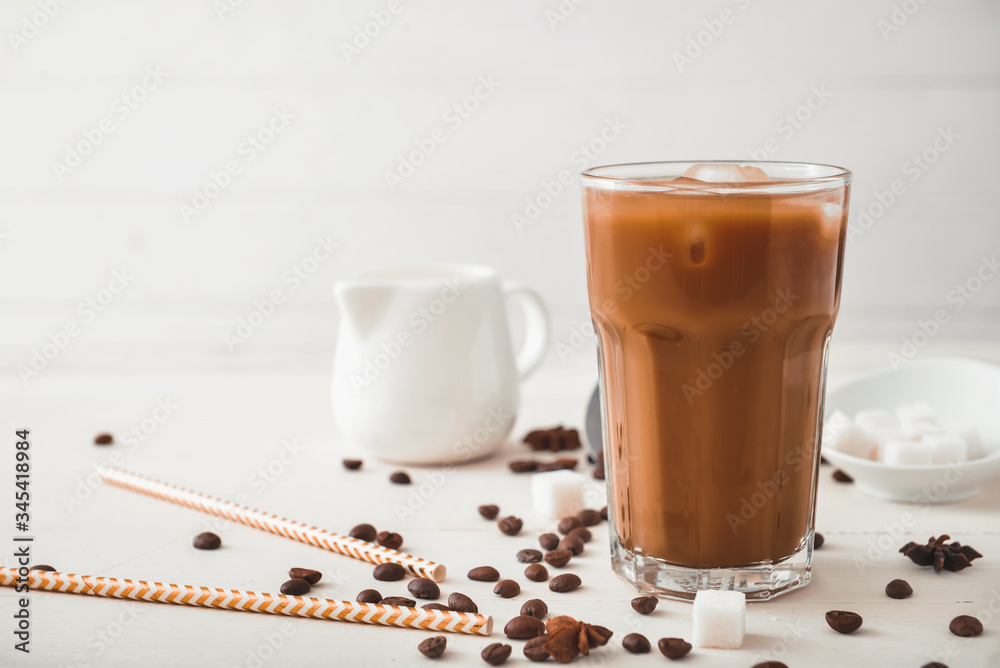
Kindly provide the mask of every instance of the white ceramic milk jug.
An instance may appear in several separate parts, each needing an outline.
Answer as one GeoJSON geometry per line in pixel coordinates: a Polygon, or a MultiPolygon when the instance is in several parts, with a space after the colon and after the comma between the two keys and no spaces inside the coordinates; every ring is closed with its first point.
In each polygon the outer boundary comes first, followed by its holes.
{"type": "Polygon", "coordinates": [[[334,416],[344,436],[369,455],[388,461],[422,464],[469,461],[493,453],[512,429],[518,408],[519,382],[539,365],[547,349],[549,333],[548,317],[543,302],[533,290],[517,284],[500,283],[493,269],[475,265],[441,264],[412,269],[370,273],[336,283],[334,290],[341,317],[333,369],[332,398],[334,416]],[[515,299],[523,306],[527,328],[523,346],[514,359],[505,305],[505,299],[515,299]]]}

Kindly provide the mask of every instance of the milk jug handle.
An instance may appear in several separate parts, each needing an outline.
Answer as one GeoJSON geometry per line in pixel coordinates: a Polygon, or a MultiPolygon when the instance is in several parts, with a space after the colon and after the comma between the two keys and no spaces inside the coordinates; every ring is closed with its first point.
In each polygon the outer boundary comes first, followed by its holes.
{"type": "Polygon", "coordinates": [[[521,283],[508,281],[503,283],[502,288],[505,298],[517,301],[520,305],[525,315],[526,332],[521,349],[517,352],[515,362],[520,379],[523,379],[535,371],[544,359],[549,344],[550,330],[548,313],[544,303],[538,293],[521,283]]]}

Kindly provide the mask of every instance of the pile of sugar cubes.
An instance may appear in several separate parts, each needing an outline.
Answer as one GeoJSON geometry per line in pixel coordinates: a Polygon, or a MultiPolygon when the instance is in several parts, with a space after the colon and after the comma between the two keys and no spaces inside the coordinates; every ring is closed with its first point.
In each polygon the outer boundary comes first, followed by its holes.
{"type": "Polygon", "coordinates": [[[926,401],[898,407],[894,413],[884,409],[859,410],[853,420],[840,410],[834,411],[824,426],[822,447],[858,457],[898,466],[943,465],[956,464],[982,457],[984,453],[978,430],[974,426],[947,427],[940,424],[932,407],[926,401]]]}

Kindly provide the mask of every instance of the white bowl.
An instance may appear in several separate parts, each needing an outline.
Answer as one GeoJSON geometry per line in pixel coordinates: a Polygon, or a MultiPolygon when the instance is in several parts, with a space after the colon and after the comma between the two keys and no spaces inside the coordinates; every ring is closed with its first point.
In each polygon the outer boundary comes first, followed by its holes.
{"type": "Polygon", "coordinates": [[[888,500],[922,504],[958,501],[973,496],[979,485],[1000,473],[1000,367],[976,360],[964,358],[927,358],[910,361],[895,371],[888,367],[874,371],[829,391],[826,398],[825,411],[828,416],[838,409],[851,416],[864,409],[883,408],[891,410],[901,405],[925,401],[935,409],[942,425],[969,424],[978,426],[985,451],[984,457],[956,465],[896,466],[853,456],[828,448],[822,449],[825,458],[854,478],[856,486],[869,495],[888,500]]]}

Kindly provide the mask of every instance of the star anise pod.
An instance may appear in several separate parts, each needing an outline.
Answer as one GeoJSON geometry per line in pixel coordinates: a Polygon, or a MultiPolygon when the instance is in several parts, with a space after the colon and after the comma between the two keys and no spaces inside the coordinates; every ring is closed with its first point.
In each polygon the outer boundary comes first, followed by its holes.
{"type": "Polygon", "coordinates": [[[959,542],[945,543],[951,536],[943,535],[937,538],[931,537],[926,545],[921,545],[910,541],[899,550],[919,566],[933,566],[936,573],[943,569],[954,572],[960,571],[972,565],[972,560],[983,557],[980,553],[970,546],[963,546],[959,542]]]}
{"type": "Polygon", "coordinates": [[[601,626],[584,623],[567,616],[557,616],[546,621],[546,632],[548,639],[544,646],[545,651],[553,658],[560,663],[568,663],[580,654],[589,655],[591,648],[605,645],[614,633],[608,629],[601,626]]]}
{"type": "Polygon", "coordinates": [[[564,429],[561,425],[550,429],[544,429],[532,431],[525,436],[523,440],[535,451],[547,450],[553,452],[557,452],[565,450],[575,450],[581,448],[581,443],[578,431],[574,429],[564,429]]]}

